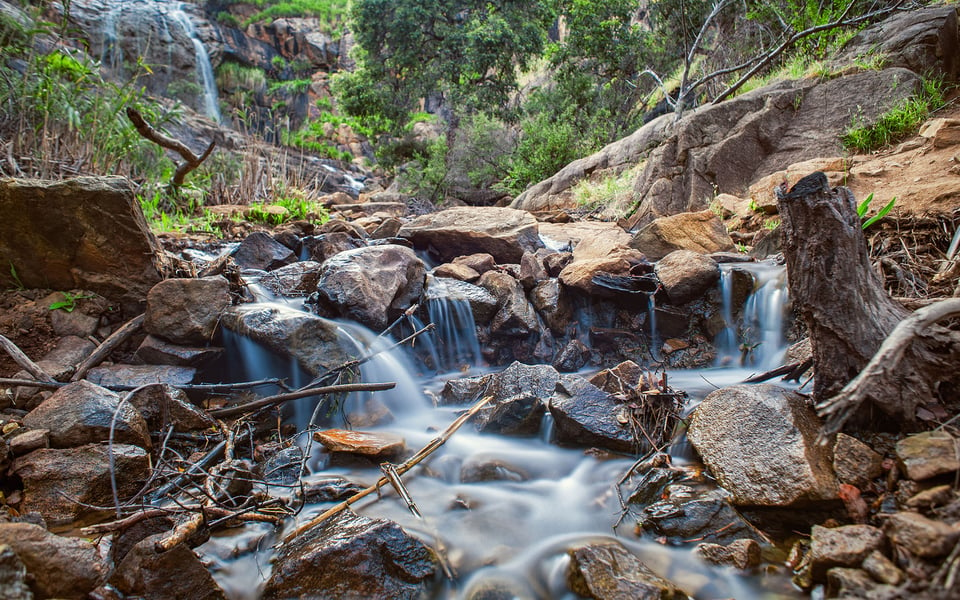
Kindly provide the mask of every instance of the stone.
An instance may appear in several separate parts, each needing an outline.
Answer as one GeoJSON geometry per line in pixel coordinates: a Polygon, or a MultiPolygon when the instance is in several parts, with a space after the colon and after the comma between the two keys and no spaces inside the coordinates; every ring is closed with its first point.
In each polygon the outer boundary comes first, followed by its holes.
{"type": "Polygon", "coordinates": [[[8,545],[0,543],[0,597],[10,600],[33,600],[34,596],[27,582],[27,569],[14,550],[8,545]]]}
{"type": "Polygon", "coordinates": [[[536,311],[541,317],[545,323],[555,335],[563,335],[571,323],[573,316],[573,307],[568,294],[557,278],[550,278],[536,284],[529,294],[530,301],[536,311]]]}
{"type": "Polygon", "coordinates": [[[447,262],[464,255],[478,253],[491,254],[498,263],[519,263],[524,251],[533,251],[542,246],[538,236],[536,220],[527,211],[496,207],[457,207],[420,216],[403,226],[398,233],[399,237],[409,239],[417,249],[426,249],[437,255],[440,260],[447,262]]]}
{"type": "Polygon", "coordinates": [[[341,252],[323,263],[317,288],[319,293],[318,307],[337,316],[347,317],[377,331],[381,331],[408,308],[418,301],[423,289],[426,267],[411,249],[397,245],[390,244],[355,249],[341,252]]]}
{"type": "Polygon", "coordinates": [[[661,352],[665,355],[669,355],[679,351],[690,347],[689,343],[683,340],[675,338],[668,338],[662,343],[661,352]]]}
{"type": "Polygon", "coordinates": [[[58,340],[55,347],[36,363],[43,371],[59,381],[67,380],[75,371],[76,366],[83,362],[96,349],[96,345],[89,340],[74,336],[65,336],[58,340]]]}
{"type": "Polygon", "coordinates": [[[16,456],[23,456],[37,449],[49,447],[49,431],[45,429],[33,429],[21,428],[20,432],[15,434],[8,438],[9,447],[10,453],[16,456]]]}
{"type": "Polygon", "coordinates": [[[462,265],[471,268],[480,275],[496,267],[496,261],[492,255],[487,253],[476,253],[457,257],[452,260],[453,264],[462,265]]]}
{"type": "Polygon", "coordinates": [[[73,299],[69,300],[64,292],[55,292],[42,301],[44,305],[51,307],[64,305],[68,307],[72,306],[71,311],[64,308],[51,309],[49,314],[52,330],[58,336],[75,336],[81,338],[86,338],[95,334],[100,324],[100,315],[96,313],[96,307],[88,308],[90,314],[85,310],[87,301],[86,296],[95,296],[83,291],[70,292],[73,299]]]}
{"type": "Polygon", "coordinates": [[[154,286],[147,295],[147,304],[143,327],[145,331],[173,343],[186,345],[205,344],[212,340],[222,313],[231,303],[229,291],[229,282],[221,276],[199,279],[167,279],[154,286]]]}
{"type": "Polygon", "coordinates": [[[186,346],[172,343],[152,335],[147,335],[135,352],[135,357],[146,364],[199,368],[217,360],[224,352],[224,348],[207,346],[202,347],[194,346],[186,346]]]}
{"type": "Polygon", "coordinates": [[[896,444],[896,456],[907,477],[915,481],[920,481],[944,474],[960,470],[960,461],[957,442],[950,434],[944,431],[933,431],[908,436],[896,444]]]}
{"type": "Polygon", "coordinates": [[[370,238],[375,240],[382,239],[395,238],[402,227],[403,223],[399,218],[393,217],[387,217],[370,233],[370,238]]]}
{"type": "Polygon", "coordinates": [[[679,305],[698,299],[709,290],[714,289],[720,278],[720,270],[718,264],[708,257],[690,250],[677,250],[665,256],[656,263],[655,272],[661,283],[671,303],[679,305]]]}
{"type": "Polygon", "coordinates": [[[314,440],[321,443],[329,452],[354,454],[378,460],[393,460],[405,453],[407,448],[404,439],[400,436],[384,432],[368,432],[337,429],[322,430],[313,433],[314,440]]]}
{"type": "Polygon", "coordinates": [[[883,532],[878,528],[862,524],[857,524],[830,528],[814,525],[811,532],[810,553],[810,566],[812,575],[815,581],[824,581],[828,569],[836,566],[849,567],[858,567],[868,555],[883,548],[884,538],[883,532]]]}
{"type": "Polygon", "coordinates": [[[612,368],[601,370],[589,378],[589,382],[610,394],[616,395],[626,399],[634,397],[638,392],[637,388],[640,384],[641,380],[644,375],[643,369],[636,363],[628,360],[620,363],[612,368]]]}
{"type": "Polygon", "coordinates": [[[905,577],[903,572],[888,558],[878,550],[875,550],[866,557],[861,564],[861,568],[871,576],[875,580],[885,584],[897,586],[903,582],[905,577]]]}
{"type": "Polygon", "coordinates": [[[942,148],[954,145],[960,143],[960,119],[944,118],[935,118],[928,121],[921,126],[919,136],[931,139],[934,148],[942,148]]]}
{"type": "Polygon", "coordinates": [[[763,534],[747,521],[731,503],[722,490],[712,490],[705,492],[698,492],[687,486],[674,484],[668,486],[657,501],[643,508],[638,524],[639,530],[665,539],[670,543],[680,545],[693,540],[719,544],[727,544],[740,539],[751,539],[761,543],[770,543],[763,534]]]}
{"type": "Polygon", "coordinates": [[[631,240],[630,247],[639,250],[650,260],[660,260],[675,250],[688,250],[701,254],[735,250],[735,246],[722,222],[716,214],[709,210],[704,210],[699,212],[684,212],[658,218],[638,231],[631,240]]]}
{"type": "Polygon", "coordinates": [[[479,412],[474,418],[474,423],[478,431],[503,435],[536,435],[540,430],[542,418],[545,412],[545,404],[544,400],[526,391],[505,397],[496,397],[492,404],[479,412]]]}
{"type": "Polygon", "coordinates": [[[32,590],[36,598],[83,599],[102,582],[107,573],[107,568],[93,544],[75,537],[58,536],[37,525],[21,522],[11,523],[0,523],[0,543],[13,550],[32,579],[32,590]]]}
{"type": "Polygon", "coordinates": [[[498,309],[492,318],[489,326],[492,335],[504,337],[523,337],[541,331],[538,316],[531,303],[527,300],[522,287],[516,279],[507,273],[499,271],[488,271],[482,275],[477,284],[488,291],[497,299],[498,309]]]}
{"type": "Polygon", "coordinates": [[[872,481],[881,475],[883,471],[883,457],[858,439],[841,432],[837,434],[833,452],[833,465],[837,478],[840,483],[853,485],[859,488],[864,488],[872,481]]]}
{"type": "Polygon", "coordinates": [[[249,304],[230,307],[224,314],[221,323],[227,329],[239,335],[244,343],[243,353],[262,362],[264,348],[273,355],[292,358],[312,376],[317,376],[356,357],[356,351],[339,337],[337,323],[309,313],[277,305],[249,304]]]}
{"type": "Polygon", "coordinates": [[[146,387],[138,390],[129,397],[129,401],[143,416],[151,431],[164,431],[167,425],[175,425],[177,431],[188,431],[201,430],[218,426],[216,421],[203,411],[194,406],[190,401],[185,392],[168,384],[161,384],[146,387]]]}
{"type": "Polygon", "coordinates": [[[92,291],[120,305],[125,315],[134,316],[142,312],[142,302],[149,289],[161,279],[155,260],[160,248],[144,218],[131,181],[120,177],[81,177],[71,180],[54,182],[16,179],[0,180],[0,263],[7,266],[0,273],[0,286],[7,288],[21,284],[28,288],[79,289],[92,291]],[[11,267],[15,268],[19,282],[12,281],[11,267]]]}
{"type": "Polygon", "coordinates": [[[110,436],[111,424],[114,432],[113,437],[114,443],[128,443],[149,449],[151,445],[149,429],[142,415],[128,403],[121,404],[119,395],[88,381],[82,380],[67,385],[57,390],[46,400],[23,418],[24,426],[34,429],[47,429],[51,446],[55,448],[66,448],[107,441],[110,436]]]}
{"type": "Polygon", "coordinates": [[[364,242],[353,234],[341,231],[306,237],[301,240],[300,255],[302,259],[321,264],[329,258],[344,251],[356,249],[364,246],[364,242]]]}
{"type": "Polygon", "coordinates": [[[275,295],[288,297],[297,297],[306,296],[316,291],[320,275],[320,263],[312,261],[301,261],[280,267],[267,273],[260,278],[259,284],[275,295]]]}
{"type": "Polygon", "coordinates": [[[118,364],[114,365],[94,367],[88,371],[86,379],[91,382],[104,387],[113,386],[138,386],[163,382],[175,386],[187,385],[193,383],[197,373],[197,369],[192,367],[161,365],[130,365],[118,364]]]}
{"type": "Polygon", "coordinates": [[[478,483],[496,481],[523,482],[531,479],[530,474],[523,469],[500,458],[481,455],[477,455],[466,458],[460,468],[459,479],[461,483],[478,483]]]}
{"type": "Polygon", "coordinates": [[[903,547],[915,555],[925,558],[932,559],[947,555],[954,547],[960,537],[960,528],[952,526],[942,521],[936,521],[928,518],[918,513],[908,512],[897,512],[888,516],[882,529],[892,543],[903,547]]]}
{"type": "Polygon", "coordinates": [[[348,509],[309,529],[283,545],[280,549],[271,574],[261,597],[265,600],[278,600],[296,597],[333,599],[342,598],[417,598],[429,596],[439,567],[432,551],[421,542],[409,535],[393,522],[359,516],[348,509]]]}
{"type": "Polygon", "coordinates": [[[568,587],[579,596],[601,600],[681,600],[689,597],[669,581],[655,574],[638,558],[618,542],[603,542],[568,550],[570,562],[567,572],[568,587]]]}
{"type": "Polygon", "coordinates": [[[799,394],[769,384],[759,385],[741,385],[720,389],[709,394],[693,413],[688,431],[688,438],[720,485],[732,494],[734,503],[741,505],[786,506],[837,498],[838,484],[832,470],[830,452],[816,443],[822,425],[807,400],[799,394]]]}
{"type": "Polygon", "coordinates": [[[529,292],[536,284],[548,278],[549,276],[541,258],[535,253],[529,251],[524,253],[521,258],[519,279],[524,289],[529,292]]]}
{"type": "Polygon", "coordinates": [[[480,273],[465,264],[457,263],[445,263],[433,269],[432,273],[435,277],[450,278],[462,281],[473,282],[480,278],[480,273]]]}
{"type": "Polygon", "coordinates": [[[469,303],[475,324],[487,325],[498,309],[498,299],[486,289],[477,285],[464,281],[437,276],[427,278],[427,286],[422,297],[428,302],[428,311],[432,301],[437,300],[457,302],[462,301],[469,303]]]}
{"type": "Polygon", "coordinates": [[[574,248],[572,261],[562,269],[558,277],[563,284],[592,295],[609,295],[604,288],[596,285],[592,280],[599,273],[614,275],[628,275],[632,266],[645,262],[645,254],[628,246],[629,242],[625,236],[597,237],[583,238],[574,248]]]}
{"type": "Polygon", "coordinates": [[[127,553],[110,577],[109,582],[123,594],[159,600],[178,600],[188,598],[200,600],[225,600],[226,596],[197,555],[184,544],[179,544],[164,552],[157,552],[155,545],[165,534],[155,534],[140,541],[127,553]]]}
{"type": "Polygon", "coordinates": [[[826,158],[820,157],[798,162],[790,165],[785,169],[777,170],[761,178],[751,185],[748,190],[748,197],[755,207],[765,214],[769,215],[778,213],[777,200],[773,190],[779,185],[786,181],[789,187],[803,177],[815,171],[821,171],[827,176],[828,186],[833,187],[847,184],[850,175],[849,171],[851,166],[849,159],[843,157],[831,156],[826,158]]]}
{"type": "Polygon", "coordinates": [[[890,589],[885,593],[880,592],[881,585],[877,583],[862,569],[839,567],[835,567],[826,573],[826,597],[835,598],[867,598],[879,600],[883,598],[891,598],[896,597],[891,594],[894,590],[890,589]]]}
{"type": "Polygon", "coordinates": [[[590,359],[592,352],[588,346],[578,339],[574,338],[564,345],[554,358],[551,364],[557,371],[561,372],[570,373],[579,371],[590,359]]]}
{"type": "Polygon", "coordinates": [[[695,553],[702,559],[710,563],[720,565],[730,564],[742,570],[748,569],[759,566],[761,562],[761,548],[759,543],[752,539],[738,539],[726,545],[707,543],[700,543],[695,548],[695,553]]]}
{"type": "Polygon", "coordinates": [[[554,435],[557,443],[579,446],[596,446],[620,452],[630,453],[636,451],[638,445],[627,422],[620,422],[617,417],[621,405],[614,397],[579,377],[575,376],[566,376],[559,381],[556,392],[549,400],[549,409],[554,420],[554,435]]]}
{"type": "Polygon", "coordinates": [[[269,271],[294,262],[296,257],[292,250],[276,240],[266,232],[258,231],[247,236],[231,254],[234,261],[241,269],[251,269],[269,271]]]}
{"type": "MultiPolygon", "coordinates": [[[[10,470],[23,480],[23,498],[20,508],[22,512],[38,511],[50,525],[66,525],[92,510],[83,505],[112,506],[113,502],[108,445],[102,444],[89,444],[81,447],[65,449],[39,449],[14,460],[10,470]]],[[[126,444],[113,444],[113,453],[118,492],[121,502],[138,492],[150,473],[149,457],[142,448],[126,444]]]]}
{"type": "MultiPolygon", "coordinates": [[[[908,499],[905,504],[908,508],[919,509],[927,509],[948,504],[954,499],[954,493],[951,485],[944,484],[921,491],[908,499]]],[[[11,440],[11,451],[13,451],[13,440],[11,440]]]]}

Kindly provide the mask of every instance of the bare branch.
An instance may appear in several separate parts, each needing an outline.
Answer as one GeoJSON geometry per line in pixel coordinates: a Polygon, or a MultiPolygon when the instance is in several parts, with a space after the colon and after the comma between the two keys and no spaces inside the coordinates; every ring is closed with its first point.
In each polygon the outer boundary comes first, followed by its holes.
{"type": "Polygon", "coordinates": [[[19,366],[25,370],[39,382],[46,383],[56,383],[54,379],[22,352],[19,347],[3,335],[0,335],[0,346],[19,366]]]}
{"type": "Polygon", "coordinates": [[[116,348],[138,331],[144,322],[145,313],[133,318],[110,335],[96,348],[94,352],[81,363],[71,378],[72,383],[82,379],[90,369],[101,362],[116,348]]]}
{"type": "Polygon", "coordinates": [[[212,142],[199,157],[183,143],[157,131],[150,124],[146,122],[137,110],[128,106],[126,110],[127,115],[140,135],[146,139],[153,142],[162,147],[176,152],[186,161],[177,167],[171,183],[175,186],[181,186],[187,174],[198,167],[211,154],[217,142],[212,142]]]}

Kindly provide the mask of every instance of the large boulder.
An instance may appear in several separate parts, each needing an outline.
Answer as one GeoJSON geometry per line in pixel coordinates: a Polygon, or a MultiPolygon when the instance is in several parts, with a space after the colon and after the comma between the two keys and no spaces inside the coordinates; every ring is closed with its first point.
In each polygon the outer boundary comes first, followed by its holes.
{"type": "Polygon", "coordinates": [[[554,435],[558,443],[579,446],[596,446],[622,452],[634,452],[637,448],[637,444],[627,420],[619,418],[622,405],[614,396],[601,390],[592,384],[577,376],[565,376],[560,379],[555,394],[549,399],[549,409],[554,420],[554,435]]]}
{"type": "Polygon", "coordinates": [[[490,323],[490,331],[492,335],[503,337],[522,337],[539,332],[541,328],[537,313],[525,295],[521,284],[509,274],[501,271],[488,271],[482,275],[478,282],[479,286],[485,289],[497,299],[498,308],[490,323]]]}
{"type": "Polygon", "coordinates": [[[658,261],[655,267],[655,272],[672,304],[680,305],[699,298],[706,292],[714,287],[720,278],[720,270],[718,264],[709,257],[690,250],[676,250],[658,261]]]}
{"type": "Polygon", "coordinates": [[[82,379],[61,388],[24,417],[24,425],[31,428],[48,430],[50,445],[55,448],[66,448],[107,441],[112,427],[114,442],[131,444],[150,449],[151,441],[147,424],[140,412],[129,403],[121,403],[118,394],[82,379]]]}
{"type": "Polygon", "coordinates": [[[127,596],[134,596],[159,600],[176,600],[188,598],[199,600],[222,600],[227,597],[196,554],[184,544],[180,544],[166,551],[158,552],[155,545],[163,534],[155,534],[140,541],[126,554],[110,578],[110,584],[127,596]]]}
{"type": "Polygon", "coordinates": [[[735,250],[735,246],[721,219],[709,209],[697,212],[683,212],[658,218],[637,231],[630,243],[630,247],[637,249],[651,260],[660,260],[676,250],[687,250],[703,254],[735,250]]]}
{"type": "Polygon", "coordinates": [[[296,256],[292,250],[275,239],[266,232],[254,232],[245,238],[232,252],[233,259],[238,266],[245,269],[252,269],[270,271],[295,262],[296,256]]]}
{"type": "Polygon", "coordinates": [[[398,233],[399,237],[409,239],[417,249],[426,249],[446,263],[462,255],[485,253],[492,255],[499,264],[519,263],[524,251],[534,251],[542,245],[538,237],[537,221],[526,211],[495,207],[457,207],[421,216],[403,226],[398,233]]]}
{"type": "Polygon", "coordinates": [[[385,329],[390,322],[419,300],[423,287],[426,267],[411,249],[399,245],[390,244],[355,249],[342,252],[323,262],[317,287],[319,294],[318,307],[335,315],[350,318],[372,329],[379,331],[385,329]]]}
{"type": "Polygon", "coordinates": [[[75,537],[58,536],[37,525],[22,523],[0,523],[0,545],[5,545],[13,549],[31,577],[31,590],[37,598],[85,599],[91,591],[99,585],[106,576],[108,568],[101,559],[96,547],[89,542],[75,537]]]}
{"type": "Polygon", "coordinates": [[[155,285],[148,292],[144,328],[149,333],[177,344],[191,345],[208,343],[213,337],[222,312],[231,304],[228,281],[221,276],[199,279],[167,279],[155,285]]]}
{"type": "Polygon", "coordinates": [[[740,505],[787,506],[838,498],[838,484],[833,472],[829,449],[816,443],[821,427],[820,421],[806,399],[798,393],[772,385],[738,385],[714,391],[708,395],[693,413],[688,430],[688,438],[720,485],[730,492],[734,503],[740,505]]]}
{"type": "Polygon", "coordinates": [[[605,291],[593,282],[594,276],[601,273],[616,275],[627,275],[632,267],[645,261],[644,253],[630,246],[630,236],[617,227],[616,235],[599,235],[586,237],[579,241],[573,251],[573,260],[562,269],[558,279],[566,286],[578,289],[586,294],[601,294],[605,291]]]}
{"type": "Polygon", "coordinates": [[[108,445],[90,444],[81,447],[66,449],[39,449],[15,460],[10,471],[22,479],[24,487],[21,508],[22,512],[37,511],[52,525],[67,525],[78,517],[91,511],[90,506],[113,506],[111,471],[117,475],[117,491],[122,501],[137,493],[150,473],[149,455],[140,447],[124,444],[114,444],[112,448],[113,458],[112,467],[108,445]]]}
{"type": "Polygon", "coordinates": [[[129,180],[117,177],[82,177],[60,182],[8,179],[0,180],[0,265],[0,286],[9,287],[21,284],[29,288],[82,289],[93,291],[122,306],[132,316],[142,311],[142,302],[150,288],[161,279],[155,261],[159,247],[146,222],[129,180]]]}
{"type": "Polygon", "coordinates": [[[570,589],[580,596],[600,600],[679,600],[689,598],[686,594],[669,581],[655,574],[636,556],[627,550],[620,542],[609,541],[576,548],[568,551],[570,561],[567,572],[567,579],[570,589]]]}
{"type": "Polygon", "coordinates": [[[391,521],[372,519],[358,515],[348,509],[299,535],[282,546],[262,596],[263,600],[277,600],[296,597],[308,597],[317,599],[404,598],[421,598],[429,596],[438,566],[431,550],[391,521]]]}

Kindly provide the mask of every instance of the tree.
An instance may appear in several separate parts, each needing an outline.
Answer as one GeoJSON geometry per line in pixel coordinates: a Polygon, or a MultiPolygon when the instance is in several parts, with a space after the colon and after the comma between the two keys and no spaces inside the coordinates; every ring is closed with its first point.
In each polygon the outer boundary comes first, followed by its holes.
{"type": "Polygon", "coordinates": [[[351,12],[352,28],[361,51],[357,55],[357,70],[338,77],[337,88],[343,110],[360,117],[385,116],[395,129],[403,125],[406,115],[416,110],[419,100],[440,93],[459,111],[471,112],[478,110],[504,114],[507,110],[511,93],[517,89],[517,73],[542,53],[549,28],[556,19],[552,1],[526,2],[507,0],[355,0],[351,12]]]}

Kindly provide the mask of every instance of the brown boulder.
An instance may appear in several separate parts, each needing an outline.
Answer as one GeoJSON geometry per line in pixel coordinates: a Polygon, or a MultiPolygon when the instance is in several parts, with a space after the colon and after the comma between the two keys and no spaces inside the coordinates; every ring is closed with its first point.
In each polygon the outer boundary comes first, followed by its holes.
{"type": "Polygon", "coordinates": [[[106,575],[107,567],[100,558],[97,548],[87,541],[72,537],[62,537],[51,533],[36,525],[27,523],[0,523],[0,544],[5,544],[14,550],[32,577],[31,591],[39,598],[84,599],[88,593],[99,585],[106,575]]]}
{"type": "Polygon", "coordinates": [[[110,583],[124,594],[157,600],[177,600],[189,598],[193,600],[221,600],[227,597],[196,554],[184,544],[180,544],[165,552],[157,552],[155,545],[161,535],[157,534],[146,538],[138,543],[127,553],[110,578],[110,583]]]}
{"type": "Polygon", "coordinates": [[[534,251],[542,245],[538,237],[537,221],[527,212],[508,208],[492,207],[457,207],[418,217],[400,229],[398,236],[410,240],[416,248],[436,252],[442,261],[451,261],[459,256],[476,253],[487,253],[492,255],[498,263],[518,263],[524,251],[534,251]]]}
{"type": "Polygon", "coordinates": [[[684,212],[656,219],[638,231],[631,240],[630,247],[640,251],[651,260],[659,260],[675,250],[690,250],[702,254],[735,250],[735,246],[719,217],[709,209],[698,212],[684,212]]]}
{"type": "Polygon", "coordinates": [[[720,277],[719,267],[715,261],[708,257],[690,250],[675,250],[656,263],[655,271],[671,303],[679,305],[695,300],[714,287],[720,277]]]}
{"type": "Polygon", "coordinates": [[[222,312],[231,304],[228,281],[223,277],[218,276],[202,279],[167,279],[155,285],[147,295],[146,315],[143,327],[149,333],[160,337],[174,343],[187,345],[207,343],[212,339],[222,312]]]}
{"type": "Polygon", "coordinates": [[[0,263],[7,266],[0,271],[0,286],[10,287],[18,283],[12,280],[10,268],[14,267],[20,282],[28,288],[83,289],[93,291],[122,306],[126,314],[135,315],[141,311],[143,298],[160,277],[154,258],[159,251],[158,245],[146,222],[129,180],[117,177],[83,177],[61,182],[10,179],[0,180],[0,263]]]}

